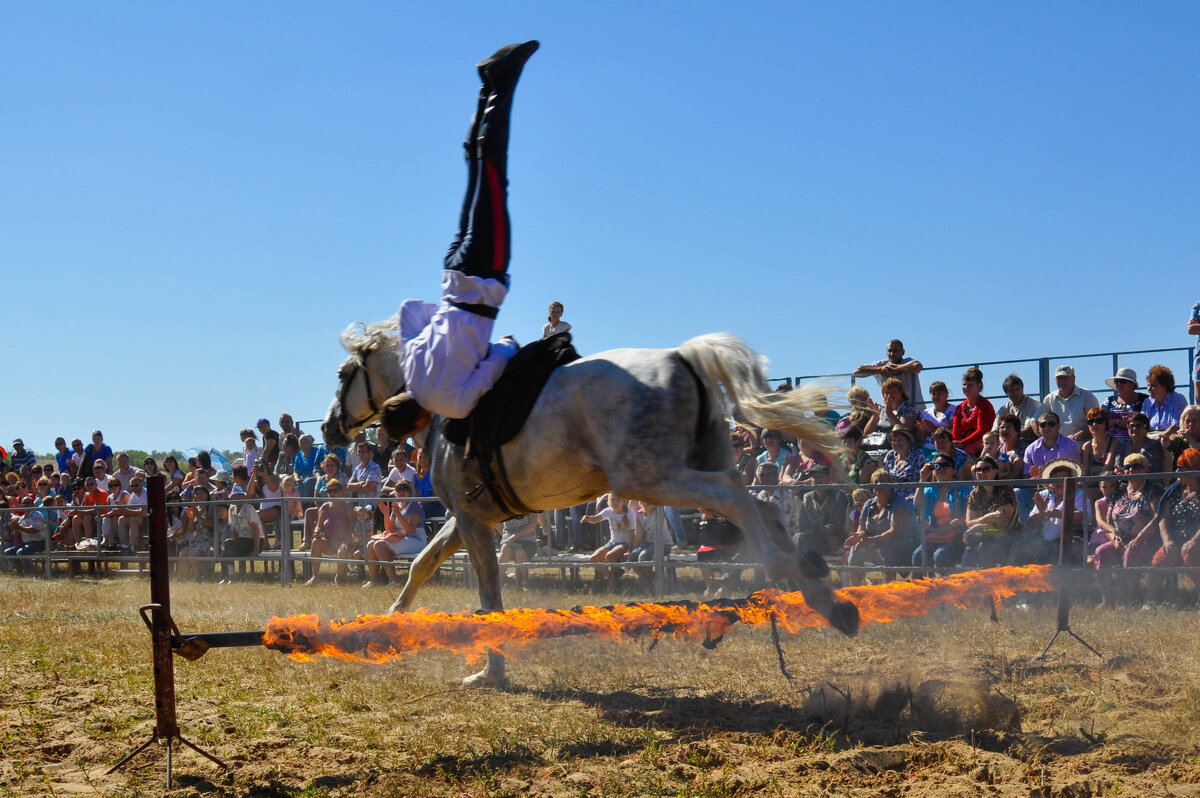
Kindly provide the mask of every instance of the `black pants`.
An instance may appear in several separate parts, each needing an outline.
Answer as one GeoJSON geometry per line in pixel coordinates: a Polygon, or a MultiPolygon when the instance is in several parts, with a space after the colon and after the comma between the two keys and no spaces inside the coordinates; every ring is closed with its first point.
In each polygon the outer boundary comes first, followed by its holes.
{"type": "Polygon", "coordinates": [[[507,206],[507,177],[487,155],[481,158],[468,160],[469,177],[457,234],[445,258],[444,268],[483,278],[498,279],[507,282],[507,271],[511,252],[507,206]]]}
{"type": "MultiPolygon", "coordinates": [[[[248,555],[253,551],[254,545],[254,541],[249,538],[236,537],[224,540],[221,545],[221,557],[234,557],[248,555]]],[[[222,575],[224,579],[231,579],[233,573],[232,564],[224,561],[221,564],[222,575]]]]}

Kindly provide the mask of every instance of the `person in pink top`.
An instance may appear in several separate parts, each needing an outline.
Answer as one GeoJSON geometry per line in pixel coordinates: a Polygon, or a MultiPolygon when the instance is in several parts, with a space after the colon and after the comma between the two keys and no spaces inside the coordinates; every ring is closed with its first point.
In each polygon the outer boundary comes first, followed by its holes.
{"type": "Polygon", "coordinates": [[[996,416],[994,407],[988,399],[982,395],[983,383],[983,372],[977,367],[971,367],[964,373],[961,385],[965,398],[955,411],[951,426],[951,430],[955,445],[973,457],[978,457],[982,446],[983,435],[992,428],[996,416]]]}

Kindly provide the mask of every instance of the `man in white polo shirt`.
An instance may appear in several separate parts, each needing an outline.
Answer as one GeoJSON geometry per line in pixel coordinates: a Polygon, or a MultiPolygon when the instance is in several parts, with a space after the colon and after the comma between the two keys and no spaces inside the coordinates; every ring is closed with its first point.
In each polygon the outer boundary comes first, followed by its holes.
{"type": "Polygon", "coordinates": [[[1099,400],[1091,392],[1076,386],[1075,371],[1072,366],[1063,364],[1057,367],[1054,375],[1058,389],[1046,395],[1038,414],[1048,411],[1055,413],[1061,421],[1060,434],[1066,435],[1078,442],[1086,441],[1091,437],[1086,424],[1086,417],[1088,410],[1100,407],[1099,400]]]}

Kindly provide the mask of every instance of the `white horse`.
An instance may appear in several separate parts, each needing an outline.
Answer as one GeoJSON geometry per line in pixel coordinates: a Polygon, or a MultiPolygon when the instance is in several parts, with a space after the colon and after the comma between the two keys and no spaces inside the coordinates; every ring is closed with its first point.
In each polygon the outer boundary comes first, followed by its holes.
{"type": "MultiPolygon", "coordinates": [[[[527,507],[539,510],[568,507],[588,501],[607,491],[659,505],[712,508],[741,529],[773,579],[797,579],[807,602],[846,635],[856,632],[859,614],[852,603],[834,600],[822,559],[797,552],[774,506],[751,497],[731,462],[727,406],[732,406],[733,417],[761,427],[785,430],[829,452],[835,444],[831,432],[812,412],[823,407],[824,391],[804,387],[784,393],[769,392],[761,357],[733,335],[711,334],[692,339],[675,350],[618,349],[578,359],[553,371],[520,433],[501,448],[511,488],[527,507]]],[[[438,419],[428,429],[434,488],[452,516],[412,564],[406,584],[390,610],[411,609],[420,586],[459,548],[465,546],[476,571],[483,611],[502,611],[500,571],[493,541],[494,530],[508,516],[487,491],[471,491],[483,482],[476,461],[436,432],[438,419]]],[[[339,369],[339,388],[322,426],[326,442],[342,446],[355,432],[378,418],[384,400],[404,389],[395,316],[388,322],[350,325],[340,339],[350,354],[339,369]]],[[[504,656],[492,651],[483,670],[463,683],[498,687],[506,682],[504,656]]]]}

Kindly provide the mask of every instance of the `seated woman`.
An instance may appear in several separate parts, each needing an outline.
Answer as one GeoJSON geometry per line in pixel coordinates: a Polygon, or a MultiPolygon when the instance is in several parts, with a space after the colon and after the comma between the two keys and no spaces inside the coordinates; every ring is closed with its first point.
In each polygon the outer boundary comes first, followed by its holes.
{"type": "Polygon", "coordinates": [[[119,506],[127,505],[130,497],[128,492],[123,491],[120,480],[114,475],[108,481],[108,504],[113,505],[101,512],[101,524],[102,548],[131,554],[133,553],[131,547],[128,552],[123,551],[128,547],[123,545],[119,538],[117,521],[121,513],[119,506]]]}
{"type": "Polygon", "coordinates": [[[312,435],[303,434],[298,437],[299,450],[293,459],[293,474],[297,480],[302,497],[313,497],[316,483],[319,476],[318,471],[321,464],[321,449],[314,447],[315,441],[312,435]]]}
{"type": "MultiPolygon", "coordinates": [[[[344,486],[348,480],[348,476],[342,472],[340,459],[334,453],[325,456],[321,463],[322,473],[314,484],[313,496],[317,498],[328,498],[327,486],[331,481],[335,481],[344,486]]],[[[304,516],[304,527],[299,551],[306,551],[310,548],[316,528],[319,507],[315,505],[307,507],[304,516]]]]}
{"type": "Polygon", "coordinates": [[[949,402],[949,393],[947,385],[941,381],[934,381],[929,387],[931,402],[919,414],[919,423],[924,436],[928,437],[938,427],[951,427],[956,408],[957,407],[949,402]]]}
{"type": "MultiPolygon", "coordinates": [[[[701,508],[698,525],[699,543],[697,551],[697,560],[702,563],[711,562],[730,562],[734,560],[743,542],[743,534],[740,528],[706,508],[701,508]]],[[[718,571],[713,568],[700,567],[700,571],[705,584],[703,597],[721,598],[724,593],[724,587],[716,587],[718,571]]],[[[720,581],[732,581],[732,574],[728,574],[720,581]]]]}
{"type": "MultiPolygon", "coordinates": [[[[1110,421],[1106,411],[1101,408],[1092,408],[1086,415],[1086,423],[1092,437],[1082,445],[1082,453],[1081,457],[1085,475],[1090,476],[1098,476],[1105,473],[1114,473],[1127,452],[1127,442],[1110,434],[1110,421]]],[[[1086,487],[1089,500],[1094,503],[1100,497],[1100,487],[1093,482],[1086,487]]]]}
{"type": "MultiPolygon", "coordinates": [[[[199,580],[203,572],[200,562],[190,562],[199,558],[208,557],[214,550],[217,511],[214,505],[198,504],[187,507],[184,511],[182,523],[173,538],[177,546],[179,557],[184,558],[180,565],[180,576],[186,579],[199,580]]],[[[196,485],[192,493],[192,502],[208,502],[211,498],[211,491],[207,486],[196,485]]],[[[206,570],[211,574],[211,566],[206,570]]]]}
{"type": "Polygon", "coordinates": [[[862,432],[862,438],[865,444],[869,437],[876,432],[878,426],[880,410],[878,405],[873,402],[868,391],[860,385],[854,385],[847,390],[846,397],[851,406],[851,410],[836,423],[836,430],[840,432],[851,426],[857,426],[862,432]]]}
{"type": "Polygon", "coordinates": [[[387,583],[396,583],[394,566],[390,564],[397,557],[415,557],[427,544],[424,509],[421,502],[411,500],[415,492],[414,484],[402,480],[394,486],[393,493],[399,499],[409,499],[392,502],[381,502],[380,507],[384,520],[384,532],[370,536],[366,548],[368,579],[363,588],[387,584],[380,580],[379,570],[381,566],[387,577],[387,583]]]}
{"type": "MultiPolygon", "coordinates": [[[[1148,417],[1143,413],[1138,413],[1127,420],[1127,429],[1129,436],[1129,454],[1140,454],[1145,458],[1148,464],[1148,473],[1163,473],[1170,470],[1167,466],[1163,448],[1160,441],[1149,436],[1150,424],[1148,417]]],[[[1162,485],[1155,479],[1156,484],[1162,485]]]]}
{"type": "MultiPolygon", "coordinates": [[[[882,472],[887,478],[882,482],[920,482],[922,468],[925,466],[925,457],[922,450],[914,447],[913,433],[905,427],[901,426],[892,430],[889,437],[892,447],[884,456],[881,471],[877,471],[872,477],[882,472]]],[[[902,490],[898,491],[903,499],[908,500],[912,497],[914,490],[902,490]]],[[[942,428],[941,432],[949,433],[942,428]]]]}
{"type": "Polygon", "coordinates": [[[163,458],[162,471],[167,480],[166,491],[169,492],[182,490],[185,474],[179,467],[177,459],[173,455],[169,455],[163,458]]]}
{"type": "Polygon", "coordinates": [[[869,481],[871,475],[877,467],[876,462],[861,448],[862,438],[862,432],[859,427],[852,425],[838,432],[843,444],[843,449],[839,454],[842,466],[850,482],[857,484],[863,484],[869,481]]]}
{"type": "MultiPolygon", "coordinates": [[[[536,533],[538,526],[538,516],[534,514],[527,514],[503,521],[498,559],[498,563],[526,563],[536,554],[538,544],[536,533]]],[[[525,569],[514,569],[516,582],[519,589],[525,590],[525,569]]]]}
{"type": "Polygon", "coordinates": [[[261,498],[257,511],[262,527],[264,540],[272,536],[270,532],[276,528],[283,511],[283,487],[280,477],[271,471],[265,459],[259,458],[251,471],[246,493],[251,498],[261,498]]]}
{"type": "Polygon", "coordinates": [[[956,479],[965,481],[970,479],[970,467],[971,459],[966,452],[955,446],[952,432],[946,428],[938,428],[932,435],[933,452],[929,454],[930,459],[938,454],[944,454],[954,459],[956,479]]]}
{"type": "Polygon", "coordinates": [[[919,567],[932,567],[943,571],[958,565],[962,558],[963,544],[963,533],[967,527],[966,506],[970,490],[967,486],[955,487],[938,483],[948,483],[955,478],[953,459],[944,454],[938,454],[928,466],[932,475],[932,483],[918,491],[916,507],[925,521],[923,541],[911,554],[911,565],[919,567]]]}
{"type": "Polygon", "coordinates": [[[1108,416],[1111,436],[1128,441],[1127,422],[1135,414],[1141,412],[1148,395],[1138,392],[1136,371],[1131,368],[1119,368],[1114,376],[1105,380],[1106,384],[1116,392],[1110,395],[1101,406],[1108,416]]]}
{"type": "Polygon", "coordinates": [[[890,377],[881,384],[881,391],[884,402],[880,410],[878,428],[884,431],[890,431],[899,427],[909,430],[916,442],[924,438],[919,432],[918,422],[920,415],[919,407],[908,395],[902,382],[894,377],[890,377]]]}
{"type": "Polygon", "coordinates": [[[828,470],[832,464],[829,458],[818,450],[809,441],[801,440],[799,444],[798,451],[788,457],[778,476],[778,484],[791,484],[795,485],[812,484],[811,473],[818,466],[823,467],[828,470]]]}
{"type": "MultiPolygon", "coordinates": [[[[1181,477],[1163,495],[1158,505],[1155,519],[1143,532],[1157,533],[1161,546],[1152,558],[1152,566],[1157,567],[1200,566],[1200,495],[1200,477],[1181,477]]],[[[1189,448],[1178,459],[1175,470],[1186,471],[1200,471],[1200,450],[1189,448]]],[[[1152,604],[1157,601],[1165,580],[1162,576],[1152,575],[1147,579],[1147,602],[1152,604]]]]}
{"type": "MultiPolygon", "coordinates": [[[[322,564],[319,558],[330,556],[340,559],[347,559],[352,555],[351,544],[351,533],[357,521],[353,503],[345,501],[326,501],[318,509],[314,532],[311,542],[310,564],[312,575],[305,586],[317,585],[322,564]]],[[[347,495],[343,483],[337,479],[329,479],[325,486],[328,498],[337,500],[347,495]]],[[[346,563],[338,562],[332,585],[339,586],[346,573],[346,563]]]]}
{"type": "MultiPolygon", "coordinates": [[[[609,525],[609,539],[592,553],[588,561],[595,563],[617,563],[623,561],[637,542],[638,532],[638,520],[636,511],[630,507],[627,499],[610,493],[608,505],[592,515],[587,515],[582,519],[582,523],[598,523],[606,520],[609,525]]],[[[597,582],[607,577],[614,590],[622,569],[597,567],[594,572],[597,582]]]]}
{"type": "Polygon", "coordinates": [[[965,398],[958,406],[952,419],[951,430],[955,446],[974,458],[979,455],[982,445],[982,436],[992,429],[996,416],[995,410],[991,402],[982,394],[983,386],[983,372],[977,367],[971,367],[964,372],[961,385],[965,398]]]}
{"type": "Polygon", "coordinates": [[[1023,475],[1024,465],[1022,457],[1026,444],[1021,437],[1022,426],[1019,417],[1012,414],[1005,414],[1000,417],[997,427],[997,432],[1000,438],[1000,451],[1004,458],[996,461],[999,471],[998,479],[1018,479],[1023,475]]]}
{"type": "Polygon", "coordinates": [[[1180,417],[1178,435],[1174,441],[1180,443],[1179,448],[1200,449],[1200,405],[1187,405],[1181,413],[1180,417]]]}
{"type": "Polygon", "coordinates": [[[1010,549],[1022,530],[1015,493],[1011,487],[1004,485],[995,485],[992,481],[999,479],[999,464],[990,455],[983,455],[973,466],[974,477],[981,482],[971,491],[966,503],[967,530],[964,534],[964,549],[961,563],[964,567],[988,568],[1006,564],[1010,561],[1010,549]]]}
{"type": "Polygon", "coordinates": [[[764,450],[756,458],[757,465],[768,462],[774,463],[782,472],[786,463],[792,453],[783,447],[782,435],[778,430],[768,429],[763,432],[762,439],[764,450]]]}
{"type": "MultiPolygon", "coordinates": [[[[893,482],[893,477],[884,470],[878,470],[871,478],[873,496],[867,500],[860,513],[858,527],[847,539],[845,544],[849,549],[848,564],[855,566],[873,565],[883,568],[909,565],[915,541],[913,526],[913,509],[911,503],[898,492],[889,487],[875,487],[880,483],[893,482]]],[[[864,579],[861,571],[849,574],[850,585],[860,585],[864,579]]],[[[896,578],[893,572],[888,578],[896,578]]]]}
{"type": "Polygon", "coordinates": [[[1149,418],[1151,432],[1170,433],[1177,431],[1182,413],[1187,404],[1186,398],[1175,390],[1176,382],[1172,371],[1165,366],[1155,365],[1150,368],[1146,376],[1148,398],[1143,402],[1141,411],[1149,418]]]}

